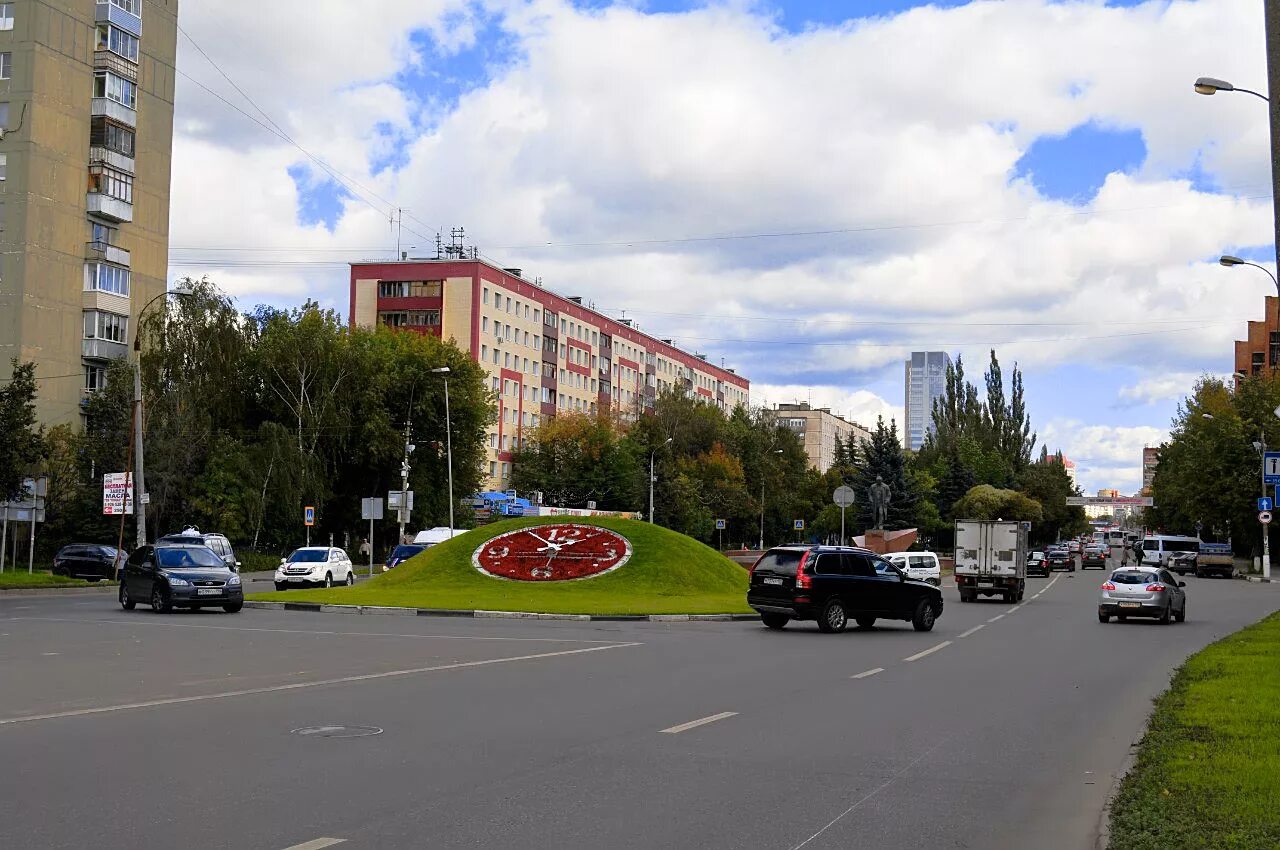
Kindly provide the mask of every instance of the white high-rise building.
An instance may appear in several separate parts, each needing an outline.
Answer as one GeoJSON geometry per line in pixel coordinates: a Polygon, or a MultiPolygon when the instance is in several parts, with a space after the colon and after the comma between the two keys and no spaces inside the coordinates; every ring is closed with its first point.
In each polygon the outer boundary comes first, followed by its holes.
{"type": "Polygon", "coordinates": [[[933,352],[913,352],[905,364],[905,412],[904,443],[907,450],[916,451],[923,446],[926,435],[933,430],[932,415],[934,400],[944,397],[947,372],[952,360],[946,352],[933,352]]]}

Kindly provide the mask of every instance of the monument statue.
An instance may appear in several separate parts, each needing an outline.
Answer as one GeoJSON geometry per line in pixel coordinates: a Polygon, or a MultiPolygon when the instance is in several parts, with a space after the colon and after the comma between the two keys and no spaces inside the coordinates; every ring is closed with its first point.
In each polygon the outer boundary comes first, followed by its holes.
{"type": "Polygon", "coordinates": [[[869,502],[873,512],[873,529],[883,531],[888,517],[889,508],[892,495],[891,488],[883,482],[882,476],[877,475],[875,482],[868,489],[869,502]]]}

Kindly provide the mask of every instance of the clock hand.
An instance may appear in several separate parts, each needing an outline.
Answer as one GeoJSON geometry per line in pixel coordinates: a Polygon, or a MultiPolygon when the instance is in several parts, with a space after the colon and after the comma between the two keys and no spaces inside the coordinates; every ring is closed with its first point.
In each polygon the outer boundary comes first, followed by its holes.
{"type": "Polygon", "coordinates": [[[545,544],[545,546],[558,551],[560,546],[545,539],[530,531],[527,531],[528,534],[541,542],[545,544]]]}

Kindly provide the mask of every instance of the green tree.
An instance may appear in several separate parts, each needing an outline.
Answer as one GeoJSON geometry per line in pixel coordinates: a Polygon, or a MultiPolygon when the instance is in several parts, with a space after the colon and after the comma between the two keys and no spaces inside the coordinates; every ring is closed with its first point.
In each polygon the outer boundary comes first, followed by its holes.
{"type": "Polygon", "coordinates": [[[1042,460],[1024,468],[1018,477],[1017,488],[1020,492],[1039,503],[1042,509],[1042,519],[1032,527],[1031,538],[1033,543],[1039,544],[1046,543],[1083,533],[1088,529],[1088,524],[1082,507],[1066,505],[1066,498],[1076,494],[1060,454],[1049,455],[1046,450],[1042,455],[1042,460]]]}
{"type": "Polygon", "coordinates": [[[886,425],[882,417],[878,417],[876,426],[869,441],[858,447],[857,470],[852,486],[857,496],[858,528],[871,529],[874,520],[873,509],[867,494],[878,477],[891,488],[891,502],[885,527],[890,530],[907,528],[914,525],[919,494],[907,477],[905,458],[894,421],[886,425]]]}
{"type": "Polygon", "coordinates": [[[33,363],[20,363],[16,358],[11,361],[11,374],[9,380],[0,387],[0,499],[11,499],[21,497],[23,479],[34,473],[44,454],[43,430],[36,423],[35,402],[37,392],[33,363]]]}
{"type": "Polygon", "coordinates": [[[1034,523],[1040,522],[1043,516],[1041,505],[1034,500],[1016,491],[998,488],[985,484],[979,484],[954,505],[954,512],[957,518],[982,521],[1003,520],[1028,521],[1034,523]]]}

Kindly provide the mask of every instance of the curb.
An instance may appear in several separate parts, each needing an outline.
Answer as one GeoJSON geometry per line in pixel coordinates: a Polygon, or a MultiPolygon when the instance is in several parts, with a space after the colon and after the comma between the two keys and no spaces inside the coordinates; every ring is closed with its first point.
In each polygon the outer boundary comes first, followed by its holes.
{"type": "Polygon", "coordinates": [[[244,604],[245,608],[326,613],[340,613],[364,615],[461,617],[490,619],[554,620],[583,622],[587,621],[710,622],[741,621],[753,621],[758,619],[758,615],[741,613],[729,614],[703,614],[601,615],[446,609],[328,604],[301,602],[274,602],[247,600],[244,604]]]}
{"type": "Polygon", "coordinates": [[[1131,742],[1119,771],[1113,776],[1113,780],[1100,814],[1095,850],[1108,850],[1111,838],[1110,827],[1111,808],[1120,789],[1121,784],[1133,768],[1141,745],[1148,732],[1151,713],[1149,712],[1135,740],[1131,742]]]}
{"type": "Polygon", "coordinates": [[[1258,583],[1273,583],[1277,581],[1274,579],[1264,578],[1260,576],[1239,574],[1235,577],[1249,582],[1258,583]]]}
{"type": "Polygon", "coordinates": [[[108,593],[113,593],[118,589],[118,585],[113,583],[91,587],[61,587],[13,588],[0,589],[0,599],[11,596],[17,597],[26,596],[48,596],[53,597],[65,595],[86,595],[108,593]]]}

